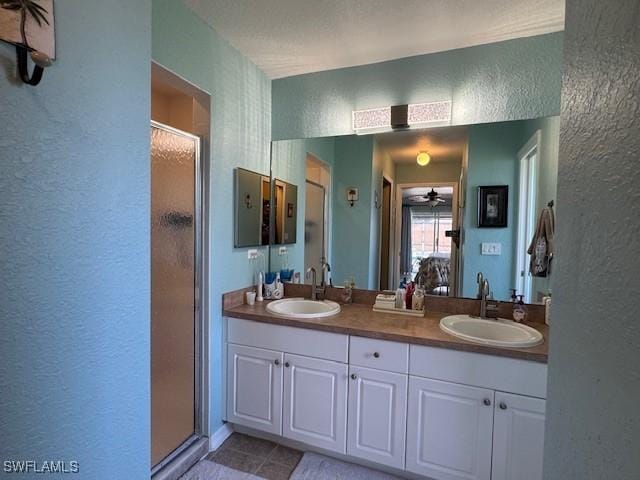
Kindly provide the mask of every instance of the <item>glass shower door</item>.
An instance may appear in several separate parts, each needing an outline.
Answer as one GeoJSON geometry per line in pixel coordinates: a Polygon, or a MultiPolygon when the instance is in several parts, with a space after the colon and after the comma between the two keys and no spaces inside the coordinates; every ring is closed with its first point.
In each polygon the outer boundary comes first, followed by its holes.
{"type": "Polygon", "coordinates": [[[151,465],[156,466],[200,432],[198,405],[200,360],[198,344],[200,332],[199,324],[200,306],[199,296],[201,245],[199,240],[200,228],[200,201],[199,138],[154,122],[151,128],[151,446],[151,465]]]}
{"type": "Polygon", "coordinates": [[[325,191],[324,187],[308,180],[306,181],[305,216],[305,271],[311,267],[315,268],[319,275],[322,275],[322,263],[326,256],[325,249],[325,191]]]}

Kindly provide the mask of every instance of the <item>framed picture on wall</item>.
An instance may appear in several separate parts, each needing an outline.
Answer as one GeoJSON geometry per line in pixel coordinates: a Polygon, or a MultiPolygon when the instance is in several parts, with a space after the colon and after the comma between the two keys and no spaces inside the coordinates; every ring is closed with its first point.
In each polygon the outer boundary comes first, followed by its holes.
{"type": "Polygon", "coordinates": [[[504,228],[508,226],[508,185],[500,185],[498,186],[478,186],[478,228],[504,228]]]}

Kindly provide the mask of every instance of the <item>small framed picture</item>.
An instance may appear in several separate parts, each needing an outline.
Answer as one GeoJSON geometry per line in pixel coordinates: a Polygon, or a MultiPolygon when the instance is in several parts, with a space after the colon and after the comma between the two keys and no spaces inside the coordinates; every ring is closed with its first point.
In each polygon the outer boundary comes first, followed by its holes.
{"type": "Polygon", "coordinates": [[[504,228],[508,226],[508,185],[501,185],[499,186],[478,186],[478,228],[504,228]]]}

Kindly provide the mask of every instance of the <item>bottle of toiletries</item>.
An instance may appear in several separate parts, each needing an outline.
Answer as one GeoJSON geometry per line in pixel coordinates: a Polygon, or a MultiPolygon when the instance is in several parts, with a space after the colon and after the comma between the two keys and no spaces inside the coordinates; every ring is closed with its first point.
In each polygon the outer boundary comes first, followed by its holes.
{"type": "Polygon", "coordinates": [[[405,309],[406,307],[406,289],[404,288],[398,288],[396,292],[396,297],[395,308],[398,309],[405,309]]]}
{"type": "Polygon", "coordinates": [[[412,299],[414,292],[415,287],[413,282],[409,282],[406,288],[405,299],[405,303],[406,309],[412,310],[412,299]]]}
{"type": "Polygon", "coordinates": [[[344,288],[342,294],[342,302],[346,304],[351,304],[353,299],[352,296],[353,290],[352,283],[351,281],[348,281],[344,282],[344,288]]]}
{"type": "Polygon", "coordinates": [[[551,304],[552,296],[550,290],[542,299],[543,304],[545,308],[545,324],[549,325],[549,321],[551,304]]]}
{"type": "Polygon", "coordinates": [[[413,294],[412,299],[412,310],[419,311],[423,311],[424,309],[424,300],[425,296],[424,291],[422,288],[418,287],[413,294]]]}
{"type": "Polygon", "coordinates": [[[264,299],[263,294],[263,285],[264,279],[263,274],[264,273],[260,272],[258,274],[258,278],[257,293],[256,300],[261,303],[264,299]]]}
{"type": "Polygon", "coordinates": [[[522,322],[526,319],[527,312],[526,311],[525,305],[523,301],[523,295],[518,295],[518,301],[514,304],[513,311],[513,320],[519,323],[522,322]]]}
{"type": "Polygon", "coordinates": [[[517,301],[517,289],[513,288],[509,290],[511,291],[510,301],[513,303],[516,303],[517,301]]]}
{"type": "Polygon", "coordinates": [[[284,294],[284,285],[281,280],[279,271],[276,275],[275,284],[274,291],[273,289],[272,297],[275,299],[279,299],[283,298],[284,294]]]}

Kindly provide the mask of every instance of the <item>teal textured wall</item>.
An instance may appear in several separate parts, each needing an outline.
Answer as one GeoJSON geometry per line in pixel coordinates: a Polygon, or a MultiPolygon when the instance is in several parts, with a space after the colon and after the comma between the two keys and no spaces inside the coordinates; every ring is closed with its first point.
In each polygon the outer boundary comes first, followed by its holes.
{"type": "MultiPolygon", "coordinates": [[[[271,134],[271,82],[260,70],[231,46],[181,2],[173,0],[153,0],[152,55],[155,61],[188,80],[211,94],[212,123],[210,158],[210,219],[211,230],[209,267],[211,273],[209,318],[210,352],[210,428],[213,433],[222,423],[222,344],[221,297],[222,293],[249,285],[253,280],[253,268],[248,262],[246,249],[233,249],[233,169],[238,166],[269,175],[269,149],[271,134]]],[[[263,247],[263,252],[267,255],[269,250],[263,247]]]]}
{"type": "Polygon", "coordinates": [[[369,269],[370,263],[370,237],[373,202],[372,193],[372,176],[373,136],[346,136],[335,139],[334,191],[333,210],[333,280],[336,285],[340,285],[354,276],[358,288],[368,288],[370,279],[369,269]],[[346,192],[348,187],[357,187],[359,191],[359,199],[352,208],[347,201],[346,192]]]}
{"type": "MultiPolygon", "coordinates": [[[[559,116],[546,118],[470,126],[468,150],[469,165],[467,175],[466,204],[463,223],[464,229],[463,250],[464,254],[462,288],[462,294],[466,297],[475,297],[477,291],[476,274],[480,271],[490,280],[491,288],[497,299],[509,299],[509,290],[515,286],[516,252],[520,169],[517,153],[538,129],[541,133],[538,165],[536,219],[542,207],[556,196],[558,152],[559,116]],[[481,185],[502,185],[509,185],[508,228],[477,228],[477,187],[481,185]],[[482,242],[498,242],[502,244],[502,254],[498,256],[480,256],[482,242]]],[[[547,278],[534,278],[534,302],[538,293],[546,293],[554,276],[547,278]]]]}
{"type": "Polygon", "coordinates": [[[490,282],[491,289],[497,299],[509,299],[509,288],[513,288],[515,271],[514,256],[517,231],[517,190],[519,170],[517,152],[524,145],[522,121],[469,126],[468,153],[469,162],[467,176],[466,201],[463,225],[463,284],[462,295],[466,297],[475,297],[477,291],[476,274],[481,271],[490,282]],[[484,185],[509,185],[508,212],[508,228],[477,228],[478,201],[477,196],[478,187],[484,185]],[[499,242],[502,246],[500,256],[480,256],[482,242],[499,242]]]}
{"type": "Polygon", "coordinates": [[[16,474],[15,478],[148,479],[150,468],[150,270],[149,251],[150,165],[149,158],[151,1],[109,2],[94,0],[66,0],[56,2],[56,34],[58,58],[37,87],[22,85],[15,77],[15,49],[3,43],[0,47],[0,460],[79,461],[80,474],[16,474]]]}
{"type": "Polygon", "coordinates": [[[640,286],[640,196],[637,191],[640,180],[640,54],[640,3],[636,0],[567,0],[567,6],[558,185],[557,258],[551,318],[547,412],[545,439],[545,480],[574,479],[588,480],[637,478],[640,471],[640,418],[638,411],[640,388],[638,293],[640,286]]]}
{"type": "Polygon", "coordinates": [[[379,63],[278,79],[273,82],[273,139],[286,139],[351,134],[351,114],[353,110],[408,103],[448,100],[453,101],[452,124],[460,125],[535,118],[559,114],[562,71],[562,52],[563,36],[561,32],[379,63]]]}

